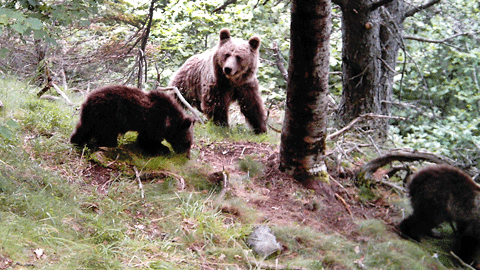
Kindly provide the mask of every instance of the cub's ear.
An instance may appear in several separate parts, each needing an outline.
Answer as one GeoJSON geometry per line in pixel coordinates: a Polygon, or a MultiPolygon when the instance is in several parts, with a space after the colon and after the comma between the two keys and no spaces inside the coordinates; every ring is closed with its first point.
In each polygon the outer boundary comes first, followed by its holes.
{"type": "Polygon", "coordinates": [[[254,36],[250,38],[249,43],[249,44],[253,50],[255,50],[259,48],[261,41],[259,37],[258,36],[254,36]]]}
{"type": "Polygon", "coordinates": [[[229,29],[224,28],[220,30],[220,42],[225,41],[231,37],[229,29]]]}

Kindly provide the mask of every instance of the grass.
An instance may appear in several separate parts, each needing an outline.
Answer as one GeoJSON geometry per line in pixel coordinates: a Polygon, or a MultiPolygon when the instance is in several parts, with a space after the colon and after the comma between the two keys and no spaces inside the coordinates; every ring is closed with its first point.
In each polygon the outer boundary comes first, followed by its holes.
{"type": "MultiPolygon", "coordinates": [[[[212,171],[207,164],[196,162],[197,152],[190,161],[180,155],[146,158],[130,147],[136,135],[129,132],[119,140],[121,147],[97,152],[75,150],[67,141],[78,117],[75,113],[76,106],[69,107],[60,101],[54,102],[36,99],[36,88],[18,81],[13,77],[3,77],[0,81],[0,98],[6,106],[0,110],[0,263],[12,268],[31,267],[38,269],[200,269],[209,267],[215,269],[262,269],[277,262],[286,267],[301,267],[308,269],[454,269],[447,252],[450,239],[424,241],[420,244],[400,239],[379,220],[359,221],[355,240],[336,233],[319,231],[299,224],[283,225],[269,224],[285,249],[279,256],[264,260],[252,253],[245,241],[254,226],[264,222],[263,214],[243,200],[228,193],[223,197],[219,197],[220,185],[207,180],[212,171]],[[94,163],[102,165],[111,175],[106,192],[89,183],[88,170],[94,163]],[[143,181],[141,190],[134,174],[133,166],[141,173],[157,173],[164,176],[143,181]],[[181,178],[185,181],[187,188],[179,190],[181,178]]],[[[195,135],[199,142],[250,141],[278,144],[278,136],[270,134],[255,136],[245,125],[236,125],[229,129],[207,124],[196,126],[195,135]]],[[[250,178],[261,174],[263,168],[254,155],[245,157],[236,165],[250,176],[229,175],[231,187],[250,185],[250,178]]],[[[78,106],[83,97],[67,92],[78,106]]],[[[300,200],[307,195],[296,194],[300,200]]]]}

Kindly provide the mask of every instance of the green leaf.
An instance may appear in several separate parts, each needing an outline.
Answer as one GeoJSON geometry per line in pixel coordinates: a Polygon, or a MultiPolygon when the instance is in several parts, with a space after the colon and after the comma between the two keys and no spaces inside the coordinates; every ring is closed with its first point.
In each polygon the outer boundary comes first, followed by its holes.
{"type": "Polygon", "coordinates": [[[4,126],[0,126],[0,135],[5,138],[5,139],[10,140],[13,138],[13,134],[11,130],[8,127],[4,126]]]}
{"type": "Polygon", "coordinates": [[[20,126],[17,121],[10,119],[12,120],[7,121],[6,125],[13,129],[20,128],[20,126]]]}
{"type": "Polygon", "coordinates": [[[21,34],[24,34],[28,28],[28,26],[27,28],[24,24],[18,23],[16,23],[11,26],[15,31],[16,31],[21,34]]]}
{"type": "Polygon", "coordinates": [[[28,25],[31,29],[38,30],[43,28],[43,22],[36,18],[32,18],[30,17],[25,20],[26,25],[28,25]]]}

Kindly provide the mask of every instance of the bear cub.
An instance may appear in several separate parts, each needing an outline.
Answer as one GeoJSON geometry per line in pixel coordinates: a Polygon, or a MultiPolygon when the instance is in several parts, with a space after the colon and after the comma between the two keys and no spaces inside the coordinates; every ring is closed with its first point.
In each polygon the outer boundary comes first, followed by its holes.
{"type": "Polygon", "coordinates": [[[459,169],[448,165],[434,165],[422,169],[413,175],[408,185],[409,195],[413,210],[412,214],[398,225],[398,229],[403,237],[407,237],[419,241],[422,236],[433,235],[432,229],[440,224],[444,222],[455,222],[456,226],[455,239],[453,248],[453,252],[458,256],[466,263],[471,264],[475,269],[480,269],[480,263],[474,259],[478,254],[480,246],[480,186],[471,179],[471,177],[459,169]]]}
{"type": "Polygon", "coordinates": [[[190,57],[173,76],[169,84],[178,88],[189,103],[196,107],[217,125],[228,126],[228,110],[231,103],[237,101],[244,116],[256,134],[267,132],[266,123],[266,114],[260,94],[258,81],[256,75],[258,64],[260,38],[256,36],[251,37],[248,41],[231,37],[229,29],[221,29],[218,44],[210,51],[190,57]]]}
{"type": "Polygon", "coordinates": [[[182,107],[170,96],[160,91],[145,92],[137,88],[118,85],[113,85],[98,89],[89,94],[86,100],[82,105],[80,120],[70,138],[71,143],[81,146],[87,144],[91,146],[117,147],[117,135],[132,131],[138,131],[137,144],[144,152],[150,155],[162,155],[170,153],[169,148],[162,144],[163,139],[170,143],[176,153],[189,153],[193,140],[193,132],[192,128],[195,120],[185,114],[182,107]]]}

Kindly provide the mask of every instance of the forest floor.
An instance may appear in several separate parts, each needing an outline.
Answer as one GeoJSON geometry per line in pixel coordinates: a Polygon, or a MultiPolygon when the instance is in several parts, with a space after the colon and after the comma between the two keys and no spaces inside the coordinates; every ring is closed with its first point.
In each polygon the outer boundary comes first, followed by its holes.
{"type": "MultiPolygon", "coordinates": [[[[375,219],[380,219],[393,231],[394,225],[402,219],[401,211],[388,201],[393,198],[398,199],[397,195],[387,189],[383,190],[384,194],[373,201],[365,201],[360,198],[358,188],[353,183],[354,170],[342,174],[345,178],[339,177],[339,172],[329,171],[331,194],[324,194],[320,191],[308,190],[300,183],[278,169],[279,159],[279,147],[268,143],[248,142],[232,142],[228,141],[214,142],[197,141],[192,150],[198,152],[197,162],[207,164],[212,170],[209,180],[223,185],[222,171],[227,171],[230,179],[235,179],[248,177],[252,180],[246,185],[228,185],[228,192],[230,196],[241,198],[249,206],[259,211],[268,223],[280,226],[285,225],[297,224],[307,226],[326,234],[337,233],[345,236],[354,241],[361,241],[358,237],[356,230],[358,220],[375,219]],[[262,171],[257,176],[249,177],[248,173],[238,167],[239,160],[255,154],[256,161],[262,164],[262,171]]],[[[108,193],[108,184],[115,173],[115,166],[105,167],[100,164],[94,164],[90,167],[86,168],[84,173],[86,182],[95,187],[99,193],[108,193]]],[[[242,212],[225,206],[221,211],[236,216],[242,212]]]]}

